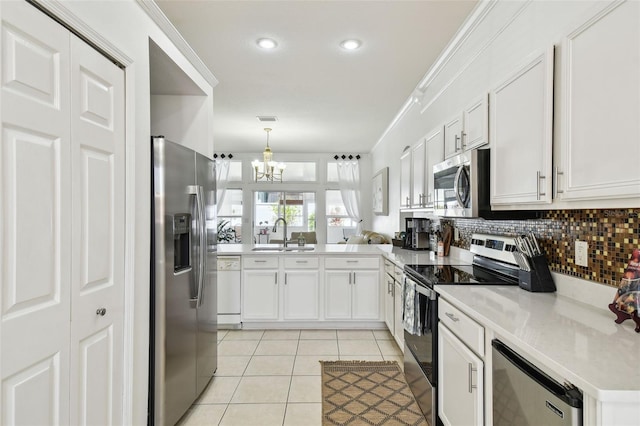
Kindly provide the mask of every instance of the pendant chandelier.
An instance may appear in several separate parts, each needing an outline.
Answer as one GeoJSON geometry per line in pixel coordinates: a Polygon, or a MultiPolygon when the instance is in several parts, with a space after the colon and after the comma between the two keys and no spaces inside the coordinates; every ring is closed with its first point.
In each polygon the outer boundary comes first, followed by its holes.
{"type": "Polygon", "coordinates": [[[269,128],[264,128],[264,130],[267,134],[267,142],[266,147],[263,153],[263,161],[255,160],[251,163],[255,172],[255,181],[263,180],[271,182],[277,181],[282,182],[282,178],[283,172],[286,167],[285,163],[276,163],[273,159],[273,154],[269,146],[269,132],[273,129],[269,128]]]}

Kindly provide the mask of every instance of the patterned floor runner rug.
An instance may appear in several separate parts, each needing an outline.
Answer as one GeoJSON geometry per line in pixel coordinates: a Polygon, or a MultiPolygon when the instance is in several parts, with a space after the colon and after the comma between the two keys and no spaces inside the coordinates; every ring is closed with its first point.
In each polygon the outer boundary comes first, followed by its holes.
{"type": "Polygon", "coordinates": [[[398,364],[394,361],[371,362],[367,361],[320,361],[322,366],[322,399],[323,425],[363,425],[390,426],[401,425],[428,426],[421,412],[398,364]]]}

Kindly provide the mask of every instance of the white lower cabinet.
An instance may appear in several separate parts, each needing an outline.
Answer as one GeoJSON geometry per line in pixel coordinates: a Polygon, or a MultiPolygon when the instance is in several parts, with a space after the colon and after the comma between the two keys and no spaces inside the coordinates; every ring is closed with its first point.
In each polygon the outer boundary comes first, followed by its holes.
{"type": "Polygon", "coordinates": [[[319,319],[319,308],[318,310],[319,299],[318,295],[319,289],[319,274],[318,270],[286,270],[284,278],[284,291],[283,318],[286,320],[315,320],[319,319]]]}
{"type": "Polygon", "coordinates": [[[394,330],[393,334],[397,344],[402,351],[404,351],[404,336],[403,313],[403,285],[402,281],[395,281],[394,288],[394,313],[395,317],[394,324],[394,330]]]}
{"type": "Polygon", "coordinates": [[[395,281],[392,277],[385,273],[385,323],[389,331],[393,335],[395,335],[395,306],[394,299],[395,285],[395,281]]]}
{"type": "Polygon", "coordinates": [[[444,425],[484,425],[483,406],[483,377],[484,365],[482,360],[476,355],[452,333],[440,323],[438,329],[439,334],[438,341],[438,366],[440,379],[438,385],[438,414],[444,425]]]}
{"type": "Polygon", "coordinates": [[[438,315],[439,319],[438,330],[438,415],[445,426],[454,425],[463,425],[467,426],[484,424],[484,364],[483,357],[485,353],[484,346],[484,328],[441,297],[438,302],[438,315]]]}
{"type": "Polygon", "coordinates": [[[246,270],[243,274],[243,289],[242,318],[250,320],[259,319],[278,319],[278,301],[279,297],[278,284],[278,270],[246,270]]]}
{"type": "Polygon", "coordinates": [[[379,261],[378,257],[360,258],[340,257],[342,258],[325,258],[325,319],[338,320],[380,320],[380,295],[379,286],[380,276],[379,261]]]}

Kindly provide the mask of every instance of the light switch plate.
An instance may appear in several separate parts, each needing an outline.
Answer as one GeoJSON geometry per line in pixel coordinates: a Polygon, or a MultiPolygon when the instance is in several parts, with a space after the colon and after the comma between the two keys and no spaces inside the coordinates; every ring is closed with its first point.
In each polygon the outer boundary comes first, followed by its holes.
{"type": "Polygon", "coordinates": [[[576,265],[581,266],[588,267],[588,254],[587,256],[588,248],[588,243],[585,241],[576,240],[575,245],[575,261],[576,265]]]}

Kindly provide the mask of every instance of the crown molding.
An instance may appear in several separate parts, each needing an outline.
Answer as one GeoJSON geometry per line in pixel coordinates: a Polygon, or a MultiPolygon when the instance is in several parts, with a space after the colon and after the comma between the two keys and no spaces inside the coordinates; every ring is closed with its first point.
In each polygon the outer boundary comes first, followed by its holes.
{"type": "Polygon", "coordinates": [[[429,85],[445,67],[471,34],[483,21],[496,4],[498,0],[481,0],[459,29],[438,58],[421,79],[412,93],[402,106],[399,111],[372,148],[372,152],[413,107],[421,106],[422,97],[429,85]]]}
{"type": "Polygon", "coordinates": [[[154,1],[150,0],[134,0],[159,27],[191,64],[213,88],[218,84],[218,80],[183,37],[173,24],[169,20],[164,13],[154,1]]]}

